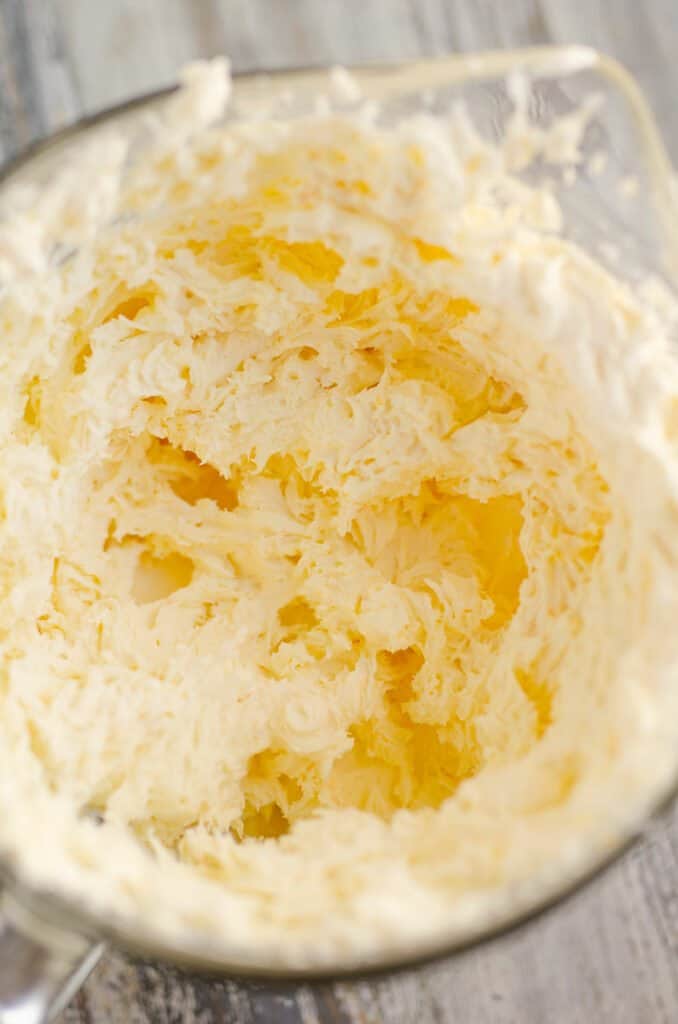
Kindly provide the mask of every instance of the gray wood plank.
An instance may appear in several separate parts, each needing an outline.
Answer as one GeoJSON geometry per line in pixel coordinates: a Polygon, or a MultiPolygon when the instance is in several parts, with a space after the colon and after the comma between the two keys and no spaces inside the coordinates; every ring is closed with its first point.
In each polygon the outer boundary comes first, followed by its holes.
{"type": "Polygon", "coordinates": [[[63,38],[58,29],[56,8],[39,0],[2,0],[0,11],[0,161],[26,146],[35,139],[73,120],[80,113],[81,107],[62,46],[63,38]]]}
{"type": "Polygon", "coordinates": [[[30,51],[28,23],[25,10],[20,0],[6,0],[0,25],[0,156],[11,154],[29,143],[33,137],[47,130],[44,110],[36,79],[36,74],[30,51]]]}
{"type": "MultiPolygon", "coordinates": [[[[71,118],[174,80],[180,66],[189,59],[229,53],[236,69],[383,59],[548,42],[586,42],[617,56],[636,74],[658,115],[674,157],[678,159],[678,8],[673,0],[385,0],[0,0],[0,159],[71,118]]],[[[401,1024],[668,1024],[678,1019],[678,812],[674,812],[604,878],[549,916],[511,936],[438,965],[377,981],[298,989],[288,993],[188,977],[157,965],[136,965],[115,951],[108,954],[61,1019],[69,1024],[110,1021],[200,1024],[375,1024],[382,1021],[401,1024]]]]}

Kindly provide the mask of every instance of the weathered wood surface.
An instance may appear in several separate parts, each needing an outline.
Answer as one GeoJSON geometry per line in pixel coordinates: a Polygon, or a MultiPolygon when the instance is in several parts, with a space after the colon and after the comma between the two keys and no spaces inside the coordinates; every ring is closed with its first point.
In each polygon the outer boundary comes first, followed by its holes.
{"type": "MultiPolygon", "coordinates": [[[[174,80],[179,66],[189,59],[228,52],[237,69],[428,55],[453,51],[554,42],[581,42],[596,46],[620,58],[639,78],[666,133],[673,158],[678,159],[678,10],[677,0],[0,0],[0,158],[6,158],[35,138],[85,113],[174,80]]],[[[126,1022],[132,1024],[464,1024],[661,1024],[678,1021],[678,811],[674,813],[603,878],[549,916],[511,936],[437,966],[380,981],[296,989],[281,993],[183,976],[161,966],[137,965],[116,952],[108,953],[62,1018],[63,1024],[126,1022]]]]}

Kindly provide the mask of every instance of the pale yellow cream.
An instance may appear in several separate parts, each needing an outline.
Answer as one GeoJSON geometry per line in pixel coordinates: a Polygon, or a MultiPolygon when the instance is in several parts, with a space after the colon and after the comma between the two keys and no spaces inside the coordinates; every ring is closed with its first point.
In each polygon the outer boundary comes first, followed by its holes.
{"type": "MultiPolygon", "coordinates": [[[[498,154],[433,118],[383,130],[364,118],[324,115],[309,121],[239,124],[163,140],[107,193],[106,221],[74,257],[51,269],[17,256],[17,222],[4,235],[14,276],[1,302],[0,463],[1,840],[27,874],[180,940],[195,931],[244,958],[308,964],[393,951],[480,923],[511,902],[512,887],[567,872],[614,841],[669,776],[676,739],[675,643],[667,627],[676,611],[676,445],[667,413],[676,401],[676,373],[661,318],[555,234],[559,215],[551,200],[511,181],[498,154]],[[495,182],[504,181],[509,201],[498,202],[495,182]]],[[[69,207],[58,208],[66,237],[69,207]]]]}

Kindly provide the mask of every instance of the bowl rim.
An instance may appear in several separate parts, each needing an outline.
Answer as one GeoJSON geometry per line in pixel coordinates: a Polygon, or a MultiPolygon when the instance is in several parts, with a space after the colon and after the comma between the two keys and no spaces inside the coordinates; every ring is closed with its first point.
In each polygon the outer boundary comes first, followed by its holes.
{"type": "MultiPolygon", "coordinates": [[[[635,845],[640,836],[668,813],[678,796],[678,765],[676,774],[633,827],[628,828],[609,849],[589,859],[586,867],[563,873],[561,883],[542,886],[539,897],[526,900],[515,911],[503,911],[462,934],[418,944],[411,949],[302,967],[275,965],[214,954],[218,943],[197,932],[195,942],[160,940],[155,932],[124,916],[106,918],[77,897],[24,881],[14,859],[0,847],[0,877],[18,903],[38,918],[98,942],[104,940],[143,960],[159,960],[183,970],[248,982],[270,982],[282,987],[307,982],[345,981],[379,977],[432,964],[507,936],[562,904],[588,887],[635,845]]],[[[678,280],[678,194],[672,165],[655,118],[636,80],[617,60],[585,46],[545,46],[440,56],[421,59],[346,65],[370,97],[396,95],[405,91],[503,77],[517,70],[548,78],[590,69],[599,72],[623,97],[640,130],[660,209],[664,212],[674,280],[678,280]]],[[[177,83],[132,97],[86,115],[31,144],[0,166],[0,190],[5,189],[16,175],[41,156],[97,128],[166,100],[181,87],[177,83]]],[[[288,82],[311,88],[327,81],[330,64],[233,72],[236,94],[288,82]]]]}

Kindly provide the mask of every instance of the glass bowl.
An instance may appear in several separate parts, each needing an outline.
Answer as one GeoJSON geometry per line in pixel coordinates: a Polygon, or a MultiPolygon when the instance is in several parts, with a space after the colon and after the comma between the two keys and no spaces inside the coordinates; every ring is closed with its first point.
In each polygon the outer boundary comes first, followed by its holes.
{"type": "MultiPolygon", "coordinates": [[[[547,181],[563,212],[563,234],[631,284],[654,277],[673,291],[678,280],[678,202],[670,163],[651,112],[631,76],[614,61],[584,47],[564,47],[488,53],[352,69],[364,98],[379,104],[387,121],[422,112],[447,112],[453,104],[463,104],[480,133],[495,142],[506,137],[517,97],[522,96],[530,124],[545,129],[585,106],[589,111],[578,160],[568,159],[566,146],[554,159],[516,160],[517,173],[534,185],[547,181]]],[[[49,1007],[52,1013],[65,1004],[109,941],[134,954],[220,975],[281,981],[333,978],[396,970],[450,954],[513,928],[566,897],[620,855],[649,822],[638,821],[636,833],[622,836],[614,850],[560,876],[538,894],[514,892],[510,904],[496,909],[481,925],[457,926],[444,941],[361,962],[342,960],[320,969],[280,970],[266,964],[223,957],[200,935],[179,945],[162,940],[122,917],[102,919],[83,906],[56,893],[30,891],[21,880],[21,864],[0,863],[7,883],[2,898],[0,936],[0,1008],[22,1009],[24,1022],[40,1020],[49,1007]]],[[[0,191],[46,181],[86,142],[112,129],[137,137],[150,113],[158,110],[175,90],[167,89],[131,101],[88,118],[31,147],[0,172],[0,191]]],[[[319,97],[334,110],[352,107],[351,90],[332,90],[326,68],[236,75],[229,117],[276,113],[289,117],[313,111],[319,97]]]]}

